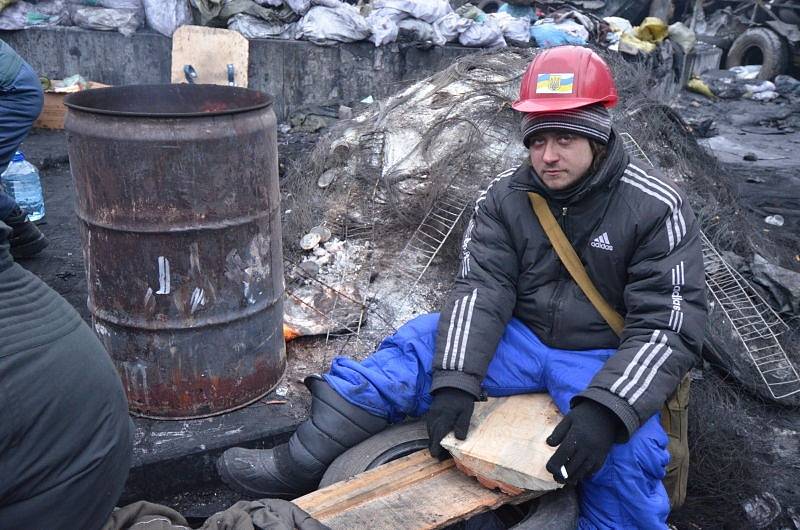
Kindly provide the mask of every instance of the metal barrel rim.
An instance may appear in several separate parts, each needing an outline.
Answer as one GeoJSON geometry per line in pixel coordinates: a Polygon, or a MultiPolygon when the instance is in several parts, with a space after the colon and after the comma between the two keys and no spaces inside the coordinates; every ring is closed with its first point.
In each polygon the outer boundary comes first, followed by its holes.
{"type": "Polygon", "coordinates": [[[148,84],[146,85],[126,85],[85,90],[70,94],[64,99],[64,105],[72,111],[120,117],[170,119],[203,118],[238,114],[262,109],[273,105],[274,99],[271,95],[248,88],[198,84],[148,84]],[[219,105],[234,103],[227,107],[210,107],[194,109],[193,104],[203,101],[207,103],[208,93],[219,93],[220,98],[219,105]],[[148,106],[152,109],[169,102],[173,108],[175,103],[186,106],[186,110],[147,110],[148,106]],[[164,95],[175,97],[164,101],[164,95]],[[123,107],[119,107],[120,103],[124,103],[123,107]]]}

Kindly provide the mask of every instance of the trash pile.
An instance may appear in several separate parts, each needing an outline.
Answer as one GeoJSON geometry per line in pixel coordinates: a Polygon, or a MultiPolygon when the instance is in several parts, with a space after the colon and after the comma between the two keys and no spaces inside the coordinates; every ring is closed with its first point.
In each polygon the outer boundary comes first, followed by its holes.
{"type": "Polygon", "coordinates": [[[643,10],[611,6],[603,9],[603,2],[536,2],[513,0],[502,4],[496,12],[486,12],[472,4],[446,0],[364,0],[347,2],[339,0],[13,0],[0,4],[0,31],[39,27],[73,25],[88,29],[118,31],[128,36],[145,26],[170,37],[181,24],[193,24],[227,27],[251,38],[305,39],[320,45],[331,45],[342,42],[370,41],[376,46],[384,46],[395,42],[426,46],[442,46],[451,43],[469,47],[486,48],[513,46],[549,47],[564,44],[592,44],[634,55],[651,53],[669,38],[681,39],[686,32],[684,27],[669,28],[658,19],[650,17],[637,27],[619,14],[632,14],[636,22],[642,19],[643,10]]]}
{"type": "MultiPolygon", "coordinates": [[[[374,331],[378,338],[402,324],[416,313],[436,310],[443,290],[452,282],[455,259],[460,233],[468,214],[468,206],[484,184],[505,169],[518,166],[526,154],[521,142],[508,141],[518,135],[519,121],[508,105],[518,90],[521,74],[533,55],[533,49],[510,49],[501,54],[479,54],[461,59],[445,71],[417,83],[387,100],[375,103],[354,118],[337,123],[321,140],[305,162],[286,175],[284,202],[288,209],[284,217],[285,254],[298,271],[311,259],[308,248],[316,241],[314,225],[326,227],[340,240],[367,248],[361,269],[346,272],[333,283],[321,283],[300,272],[300,279],[314,282],[321,290],[356,283],[363,305],[370,307],[362,331],[374,331]]],[[[326,275],[326,267],[335,266],[340,255],[334,252],[331,263],[320,263],[320,275],[326,275]]],[[[290,296],[294,288],[291,282],[286,286],[290,296]]]]}
{"type": "Polygon", "coordinates": [[[193,15],[188,1],[183,0],[12,0],[0,6],[0,30],[19,30],[39,27],[68,26],[72,25],[88,29],[106,31],[118,31],[126,36],[130,36],[145,25],[169,37],[181,25],[193,23],[193,15]]]}
{"type": "Polygon", "coordinates": [[[800,82],[788,75],[792,69],[792,56],[800,53],[800,17],[796,8],[787,8],[781,4],[741,1],[727,2],[707,2],[693,11],[687,21],[693,31],[696,43],[694,61],[689,70],[691,77],[687,84],[689,89],[713,99],[717,98],[732,99],[745,98],[760,101],[769,101],[781,96],[800,95],[800,82]]]}

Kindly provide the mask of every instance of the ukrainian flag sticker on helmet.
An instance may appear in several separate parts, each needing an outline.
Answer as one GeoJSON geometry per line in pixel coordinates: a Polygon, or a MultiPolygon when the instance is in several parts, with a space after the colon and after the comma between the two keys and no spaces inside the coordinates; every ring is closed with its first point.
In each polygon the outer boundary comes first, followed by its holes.
{"type": "Polygon", "coordinates": [[[573,89],[574,73],[542,73],[537,76],[536,94],[573,94],[573,89]]]}

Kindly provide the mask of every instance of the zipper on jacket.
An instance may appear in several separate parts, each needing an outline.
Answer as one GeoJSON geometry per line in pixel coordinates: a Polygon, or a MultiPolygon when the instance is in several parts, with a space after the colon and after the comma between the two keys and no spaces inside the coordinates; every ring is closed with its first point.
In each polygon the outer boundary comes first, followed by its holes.
{"type": "MultiPolygon", "coordinates": [[[[565,284],[564,277],[569,274],[563,263],[557,258],[559,265],[559,282],[557,286],[554,290],[550,301],[551,321],[549,336],[551,340],[554,338],[554,333],[556,329],[556,319],[561,303],[562,298],[561,293],[565,284]]],[[[566,219],[568,207],[564,206],[561,210],[561,214],[558,220],[560,226],[565,235],[567,234],[566,219]]]]}

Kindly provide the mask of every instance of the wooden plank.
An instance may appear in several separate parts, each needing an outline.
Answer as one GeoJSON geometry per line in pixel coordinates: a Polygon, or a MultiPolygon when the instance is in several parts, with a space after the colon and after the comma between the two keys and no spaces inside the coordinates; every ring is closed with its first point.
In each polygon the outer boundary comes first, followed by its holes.
{"type": "Polygon", "coordinates": [[[238,32],[217,28],[185,25],[177,29],[173,35],[171,78],[172,83],[187,83],[184,71],[184,65],[192,65],[198,75],[194,83],[228,85],[227,65],[232,64],[234,68],[234,76],[235,86],[248,87],[249,41],[238,32]]]}
{"type": "Polygon", "coordinates": [[[423,450],[294,500],[297,505],[334,530],[349,530],[355,528],[368,528],[372,530],[427,530],[440,528],[482,512],[510,503],[516,503],[533,498],[540,493],[528,492],[515,496],[484,488],[474,479],[465,475],[456,469],[453,460],[441,462],[431,457],[427,450],[423,450]]]}
{"type": "Polygon", "coordinates": [[[483,478],[501,482],[524,490],[549,491],[561,487],[544,466],[555,451],[545,441],[563,417],[547,394],[526,394],[508,397],[491,399],[477,403],[471,421],[467,440],[457,440],[451,432],[441,443],[462,464],[483,478]]]}

